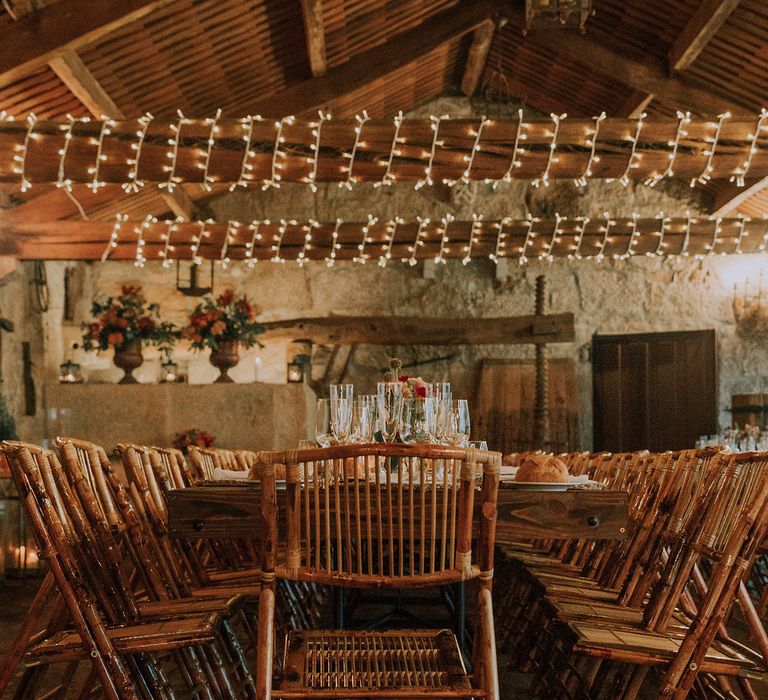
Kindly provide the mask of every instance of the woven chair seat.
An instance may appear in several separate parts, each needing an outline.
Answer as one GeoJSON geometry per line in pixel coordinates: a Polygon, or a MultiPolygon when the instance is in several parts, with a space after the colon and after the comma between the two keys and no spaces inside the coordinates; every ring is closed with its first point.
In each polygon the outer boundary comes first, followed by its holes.
{"type": "MultiPolygon", "coordinates": [[[[209,642],[215,639],[220,617],[215,613],[185,618],[151,622],[133,625],[106,627],[106,634],[117,651],[122,654],[139,653],[151,651],[164,651],[186,647],[192,644],[200,644],[209,642]]],[[[54,663],[63,661],[88,658],[80,636],[76,631],[66,630],[55,634],[32,647],[29,653],[35,659],[45,658],[45,663],[54,663]]]]}
{"type": "Polygon", "coordinates": [[[286,661],[277,697],[298,697],[289,691],[301,692],[310,689],[314,691],[419,691],[419,697],[432,691],[439,697],[469,697],[473,694],[454,634],[448,630],[347,631],[323,630],[317,631],[292,631],[286,641],[286,661]]]}

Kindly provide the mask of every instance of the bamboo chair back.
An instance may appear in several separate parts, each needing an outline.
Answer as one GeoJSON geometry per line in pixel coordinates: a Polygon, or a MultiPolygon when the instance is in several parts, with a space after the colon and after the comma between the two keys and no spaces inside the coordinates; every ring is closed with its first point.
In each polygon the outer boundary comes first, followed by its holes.
{"type": "Polygon", "coordinates": [[[21,443],[3,444],[2,449],[7,454],[10,469],[32,528],[41,556],[48,564],[82,643],[91,659],[104,696],[111,699],[138,698],[128,670],[109,639],[99,607],[94,604],[94,592],[99,592],[100,584],[90,585],[94,578],[82,565],[73,546],[76,541],[75,533],[82,524],[76,525],[68,515],[66,495],[58,489],[56,465],[58,461],[53,452],[21,443]]]}
{"type": "Polygon", "coordinates": [[[496,505],[501,454],[470,449],[387,444],[383,445],[349,445],[329,448],[259,453],[259,462],[254,469],[261,478],[266,514],[275,498],[275,473],[283,466],[286,474],[286,563],[278,567],[278,574],[286,578],[357,587],[446,584],[478,577],[489,586],[493,568],[496,505]]]}

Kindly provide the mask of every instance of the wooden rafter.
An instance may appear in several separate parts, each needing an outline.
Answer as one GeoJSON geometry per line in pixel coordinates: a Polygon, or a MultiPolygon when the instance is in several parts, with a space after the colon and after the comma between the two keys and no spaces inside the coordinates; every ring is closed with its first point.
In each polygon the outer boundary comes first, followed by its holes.
{"type": "Polygon", "coordinates": [[[272,117],[282,117],[286,115],[312,113],[327,107],[332,102],[426,55],[436,48],[473,30],[495,15],[499,10],[498,4],[490,0],[465,0],[450,8],[434,15],[423,24],[395,35],[382,44],[361,52],[340,66],[332,68],[323,75],[291,86],[283,91],[255,105],[251,112],[272,117]]]}
{"type": "Polygon", "coordinates": [[[475,29],[471,46],[469,52],[461,85],[462,92],[466,95],[471,96],[475,93],[487,61],[488,56],[495,32],[496,26],[492,20],[487,20],[475,29]]]}
{"type": "MultiPolygon", "coordinates": [[[[660,101],[679,108],[688,109],[697,114],[708,115],[715,113],[729,111],[736,113],[755,110],[755,106],[744,105],[715,93],[681,76],[669,77],[666,63],[647,54],[641,61],[612,50],[601,43],[574,32],[552,30],[530,35],[520,40],[539,46],[543,51],[556,53],[575,63],[594,69],[645,94],[654,94],[660,101]]],[[[511,19],[505,31],[521,32],[524,25],[523,12],[509,12],[511,19]]]]}
{"type": "Polygon", "coordinates": [[[326,47],[322,0],[301,0],[301,6],[303,18],[308,57],[313,77],[323,76],[326,71],[326,47]]]}
{"type": "Polygon", "coordinates": [[[624,102],[616,111],[617,116],[632,118],[637,118],[646,110],[648,106],[654,99],[655,95],[651,93],[645,93],[634,89],[624,102]]]}
{"type": "Polygon", "coordinates": [[[125,119],[125,114],[120,110],[86,66],[75,50],[67,48],[50,60],[48,64],[66,86],[95,117],[100,118],[104,116],[115,119],[125,119]]]}
{"type": "Polygon", "coordinates": [[[703,0],[678,37],[668,52],[668,65],[670,73],[688,69],[738,5],[740,0],[703,0]]]}
{"type": "Polygon", "coordinates": [[[742,188],[730,183],[724,184],[716,196],[712,216],[726,216],[731,215],[738,211],[741,206],[754,196],[764,191],[768,186],[768,177],[763,177],[742,188]]]}
{"type": "Polygon", "coordinates": [[[73,49],[94,42],[121,27],[145,16],[171,0],[98,0],[61,0],[49,6],[21,18],[14,24],[3,29],[3,47],[0,53],[0,86],[4,86],[26,75],[46,63],[65,49],[73,49]]]}

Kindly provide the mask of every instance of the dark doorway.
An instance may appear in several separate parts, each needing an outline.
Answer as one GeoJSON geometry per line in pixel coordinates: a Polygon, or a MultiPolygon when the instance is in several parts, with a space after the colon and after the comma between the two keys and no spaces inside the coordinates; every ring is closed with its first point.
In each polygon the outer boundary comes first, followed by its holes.
{"type": "Polygon", "coordinates": [[[592,348],[593,386],[594,450],[615,451],[684,449],[694,447],[698,436],[717,432],[717,375],[715,330],[602,336],[594,335],[592,348]]]}

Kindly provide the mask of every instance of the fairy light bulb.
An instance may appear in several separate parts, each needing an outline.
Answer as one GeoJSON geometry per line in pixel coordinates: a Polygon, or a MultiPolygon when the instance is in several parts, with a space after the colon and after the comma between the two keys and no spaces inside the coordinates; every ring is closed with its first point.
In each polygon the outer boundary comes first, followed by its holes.
{"type": "MultiPolygon", "coordinates": [[[[17,147],[18,152],[14,155],[13,159],[15,164],[12,168],[12,172],[20,176],[20,188],[21,192],[26,192],[31,188],[32,184],[27,175],[26,168],[28,151],[30,142],[33,138],[34,130],[38,120],[34,113],[30,113],[26,118],[27,126],[24,138],[22,145],[17,147]]],[[[12,118],[3,119],[7,121],[13,121],[12,118]]],[[[5,115],[5,111],[1,114],[5,115]]]]}
{"type": "Polygon", "coordinates": [[[262,190],[265,191],[270,188],[279,188],[282,176],[278,171],[283,169],[284,165],[283,160],[286,154],[282,147],[285,142],[285,138],[283,134],[286,125],[293,125],[296,121],[295,116],[289,115],[274,123],[276,131],[272,152],[270,174],[270,178],[262,183],[262,190]]]}
{"type": "Polygon", "coordinates": [[[678,153],[681,139],[685,138],[688,134],[687,127],[691,122],[690,112],[677,111],[678,122],[674,139],[667,143],[671,150],[667,156],[668,162],[667,168],[661,173],[647,179],[644,184],[653,187],[664,178],[670,178],[674,176],[674,166],[678,153]]]}
{"type": "Polygon", "coordinates": [[[470,235],[468,243],[464,250],[465,254],[462,260],[462,264],[465,266],[471,262],[474,247],[477,243],[482,225],[483,215],[479,214],[473,213],[472,218],[473,219],[470,231],[470,235]]]}
{"type": "Polygon", "coordinates": [[[437,229],[440,239],[440,245],[438,254],[434,259],[435,264],[447,264],[447,261],[445,257],[447,245],[449,241],[448,229],[451,222],[452,222],[456,219],[452,214],[448,213],[441,219],[442,228],[437,229]]]}
{"type": "Polygon", "coordinates": [[[147,231],[151,225],[157,222],[157,219],[150,215],[147,215],[141,225],[136,227],[135,231],[137,238],[134,266],[139,268],[143,268],[146,262],[146,258],[144,255],[144,248],[146,244],[145,236],[147,231]]]}
{"type": "Polygon", "coordinates": [[[549,186],[549,175],[552,164],[560,161],[555,155],[557,146],[557,139],[560,127],[561,121],[568,117],[565,113],[558,115],[551,112],[550,116],[553,122],[553,127],[546,166],[540,177],[533,180],[531,184],[535,187],[539,187],[540,185],[549,186]]]}
{"type": "Polygon", "coordinates": [[[210,127],[209,135],[206,144],[206,148],[201,163],[201,168],[203,171],[203,179],[200,187],[209,193],[212,189],[212,185],[214,178],[209,174],[210,170],[211,154],[214,147],[216,137],[220,130],[218,123],[222,113],[222,109],[217,109],[216,113],[214,117],[205,119],[204,123],[210,127]]]}
{"type": "Polygon", "coordinates": [[[577,229],[576,240],[573,249],[573,253],[568,255],[569,260],[570,259],[582,260],[581,250],[587,226],[590,220],[589,217],[580,217],[580,223],[577,229]]]}
{"type": "Polygon", "coordinates": [[[338,243],[339,231],[340,227],[343,223],[343,219],[337,218],[334,225],[334,228],[331,234],[331,238],[329,252],[325,259],[326,265],[327,267],[332,268],[335,264],[338,249],[340,248],[340,244],[338,243]]]}
{"type": "Polygon", "coordinates": [[[546,260],[550,262],[553,260],[552,251],[560,233],[560,223],[566,219],[566,217],[561,217],[560,213],[555,213],[555,221],[552,233],[550,237],[546,243],[542,252],[538,257],[538,260],[546,260]]]}
{"type": "Polygon", "coordinates": [[[434,161],[437,147],[445,144],[439,140],[439,132],[441,123],[445,120],[449,119],[449,115],[442,115],[440,116],[430,115],[431,129],[433,133],[429,155],[428,159],[428,163],[424,171],[424,177],[417,182],[414,187],[418,190],[424,186],[433,184],[432,174],[434,161]]]}
{"type": "Polygon", "coordinates": [[[740,166],[736,168],[734,174],[729,178],[731,182],[735,182],[738,187],[744,187],[746,179],[752,164],[753,157],[758,151],[757,144],[763,130],[768,130],[768,110],[762,108],[755,129],[749,136],[750,140],[747,157],[740,166]]]}
{"type": "MultiPolygon", "coordinates": [[[[631,170],[639,167],[637,149],[644,121],[647,115],[644,111],[638,118],[634,135],[630,136],[629,140],[632,144],[627,164],[625,170],[618,180],[625,188],[629,183],[631,170]]],[[[609,183],[613,179],[608,179],[609,183]]]]}
{"type": "Polygon", "coordinates": [[[388,222],[386,230],[387,231],[386,242],[383,254],[380,256],[378,264],[380,267],[385,268],[388,262],[392,257],[392,250],[395,240],[398,226],[404,223],[403,219],[399,217],[394,217],[396,218],[388,222]]]}
{"type": "Polygon", "coordinates": [[[199,220],[196,223],[198,227],[198,232],[192,239],[192,256],[193,264],[198,266],[202,264],[203,260],[200,254],[200,249],[204,240],[210,237],[210,233],[207,228],[209,224],[213,224],[215,222],[211,219],[199,220]]]}
{"type": "Polygon", "coordinates": [[[184,221],[183,217],[179,216],[174,220],[169,220],[165,222],[166,226],[165,232],[160,236],[164,243],[163,249],[159,254],[162,261],[162,266],[165,270],[172,266],[171,253],[175,251],[175,247],[172,243],[172,234],[178,230],[178,225],[184,221]]]}
{"type": "Polygon", "coordinates": [[[474,139],[470,155],[465,155],[463,159],[466,165],[461,177],[461,182],[466,184],[470,181],[470,177],[477,153],[481,152],[481,147],[480,143],[484,128],[492,122],[484,116],[480,120],[478,127],[475,132],[474,139]]]}
{"type": "Polygon", "coordinates": [[[361,227],[361,243],[357,246],[358,250],[358,254],[353,258],[353,262],[361,264],[365,264],[368,256],[365,254],[366,244],[370,242],[369,234],[370,228],[377,223],[378,218],[369,214],[368,216],[367,223],[361,227]]]}
{"type": "Polygon", "coordinates": [[[401,155],[399,148],[401,142],[400,131],[403,121],[403,115],[401,110],[393,119],[394,127],[394,135],[391,144],[389,154],[387,160],[385,173],[380,181],[374,183],[374,187],[377,188],[383,185],[388,186],[392,185],[396,179],[395,175],[392,172],[394,158],[401,155]]]}
{"type": "Polygon", "coordinates": [[[230,220],[227,224],[220,253],[220,263],[223,270],[227,270],[231,262],[229,255],[229,247],[235,243],[236,239],[236,232],[240,225],[240,223],[236,221],[230,220]]]}
{"type": "Polygon", "coordinates": [[[408,250],[412,254],[407,258],[402,261],[408,263],[412,267],[416,265],[418,261],[418,250],[423,244],[422,235],[423,237],[424,228],[429,225],[430,219],[426,217],[417,217],[418,226],[415,239],[412,246],[409,246],[408,250]]]}
{"type": "Polygon", "coordinates": [[[637,212],[633,212],[631,216],[630,234],[627,246],[626,247],[622,254],[614,255],[614,258],[624,261],[628,259],[633,255],[637,240],[638,218],[637,212]]]}
{"type": "Polygon", "coordinates": [[[739,226],[734,253],[739,255],[743,254],[742,245],[743,240],[746,234],[746,224],[749,219],[743,215],[739,215],[739,226]]]}
{"type": "Polygon", "coordinates": [[[604,212],[603,217],[605,220],[605,225],[603,231],[603,237],[597,254],[595,258],[597,262],[601,262],[606,258],[605,253],[608,242],[611,240],[610,235],[611,229],[617,222],[611,218],[609,212],[604,212]]]}
{"type": "Polygon", "coordinates": [[[113,250],[117,247],[120,233],[122,227],[128,220],[128,215],[117,213],[115,218],[107,245],[100,259],[102,263],[106,262],[113,250]]]}
{"type": "Polygon", "coordinates": [[[72,191],[72,180],[65,175],[65,163],[69,148],[73,138],[73,131],[76,123],[84,123],[90,121],[89,117],[79,118],[74,118],[71,114],[66,114],[67,124],[61,127],[64,132],[64,145],[58,150],[59,160],[57,175],[56,187],[65,189],[68,193],[72,191]]]}
{"type": "Polygon", "coordinates": [[[586,145],[590,147],[590,154],[584,171],[580,177],[574,180],[574,184],[578,186],[586,186],[588,178],[592,177],[593,173],[592,169],[594,164],[600,161],[600,157],[596,155],[597,144],[601,122],[606,119],[606,114],[603,110],[600,115],[593,117],[595,125],[591,135],[586,141],[586,145]]]}
{"type": "Polygon", "coordinates": [[[691,228],[692,220],[689,211],[686,211],[686,218],[684,232],[684,236],[682,246],[680,253],[681,256],[686,257],[689,255],[689,248],[691,232],[691,228]]]}
{"type": "Polygon", "coordinates": [[[117,123],[103,116],[97,143],[97,148],[94,165],[88,169],[88,173],[93,176],[88,186],[94,193],[107,184],[99,179],[100,169],[102,162],[106,161],[107,157],[103,152],[103,147],[105,136],[110,135],[112,129],[117,123]]]}
{"type": "Polygon", "coordinates": [[[178,158],[179,148],[181,141],[181,134],[183,125],[188,122],[181,110],[177,110],[177,122],[168,126],[174,135],[167,140],[170,150],[166,152],[166,157],[171,160],[170,165],[166,166],[168,174],[166,182],[159,183],[157,187],[167,189],[169,193],[173,192],[182,179],[176,176],[176,170],[178,158]]]}
{"type": "Polygon", "coordinates": [[[497,266],[502,254],[502,249],[504,245],[504,240],[506,235],[503,228],[511,221],[511,217],[504,217],[494,225],[497,230],[496,243],[494,252],[489,255],[489,257],[497,266]]]}
{"type": "Polygon", "coordinates": [[[252,233],[250,242],[246,243],[245,258],[247,264],[250,270],[255,266],[258,260],[256,257],[255,252],[257,242],[261,241],[262,237],[260,230],[261,224],[268,226],[270,225],[270,220],[265,220],[263,221],[252,221],[249,227],[252,233]]]}
{"type": "Polygon", "coordinates": [[[122,184],[122,189],[127,193],[134,193],[144,186],[144,181],[139,178],[139,171],[142,151],[148,129],[154,117],[149,111],[137,119],[138,127],[136,133],[136,141],[129,146],[133,152],[132,156],[126,160],[129,167],[128,177],[129,181],[122,184]]]}
{"type": "Polygon", "coordinates": [[[275,263],[286,263],[285,259],[281,257],[281,248],[289,225],[294,226],[298,225],[297,220],[293,219],[289,220],[281,219],[278,229],[278,233],[275,237],[276,244],[272,246],[273,254],[271,261],[275,263]]]}
{"type": "Polygon", "coordinates": [[[253,170],[253,165],[250,161],[256,154],[252,147],[254,121],[263,121],[260,115],[253,116],[249,115],[239,121],[243,132],[242,139],[244,142],[244,148],[238,180],[229,186],[229,190],[233,191],[238,188],[247,188],[250,177],[253,170]]]}
{"type": "Polygon", "coordinates": [[[348,158],[348,162],[347,166],[341,168],[342,172],[346,171],[347,175],[345,181],[338,183],[339,188],[345,187],[350,191],[357,179],[353,174],[354,164],[358,149],[361,139],[363,127],[368,120],[370,119],[366,110],[363,110],[362,114],[356,115],[355,120],[357,123],[354,129],[355,138],[351,152],[343,154],[348,158]]]}
{"type": "Polygon", "coordinates": [[[331,119],[331,115],[320,110],[318,113],[319,121],[312,125],[312,134],[314,138],[314,142],[309,146],[313,154],[306,159],[312,166],[308,179],[310,188],[313,193],[317,193],[317,177],[320,154],[322,131],[325,122],[331,119]]]}
{"type": "Polygon", "coordinates": [[[519,248],[520,256],[518,261],[521,266],[526,264],[528,262],[527,251],[535,235],[533,231],[533,226],[536,220],[529,214],[528,214],[525,221],[526,231],[523,245],[519,248]]]}
{"type": "Polygon", "coordinates": [[[298,267],[302,268],[307,261],[313,238],[313,231],[319,228],[320,224],[314,219],[309,219],[308,224],[301,228],[303,229],[304,235],[303,245],[301,250],[298,255],[296,260],[298,267]]]}
{"type": "MultiPolygon", "coordinates": [[[[521,146],[521,142],[527,140],[527,135],[525,132],[528,126],[524,123],[523,110],[519,108],[518,113],[518,120],[512,154],[508,168],[501,180],[506,183],[511,182],[513,170],[520,168],[523,164],[521,159],[525,152],[525,148],[521,146]]],[[[492,184],[494,191],[498,187],[500,180],[493,180],[495,181],[486,180],[486,184],[492,184]]]]}
{"type": "Polygon", "coordinates": [[[725,112],[717,116],[719,121],[714,125],[715,131],[714,136],[705,139],[710,145],[703,153],[708,157],[704,168],[697,178],[693,178],[690,182],[690,187],[694,187],[697,183],[704,184],[711,180],[714,169],[713,161],[720,138],[724,122],[731,117],[731,112],[725,112]]]}

